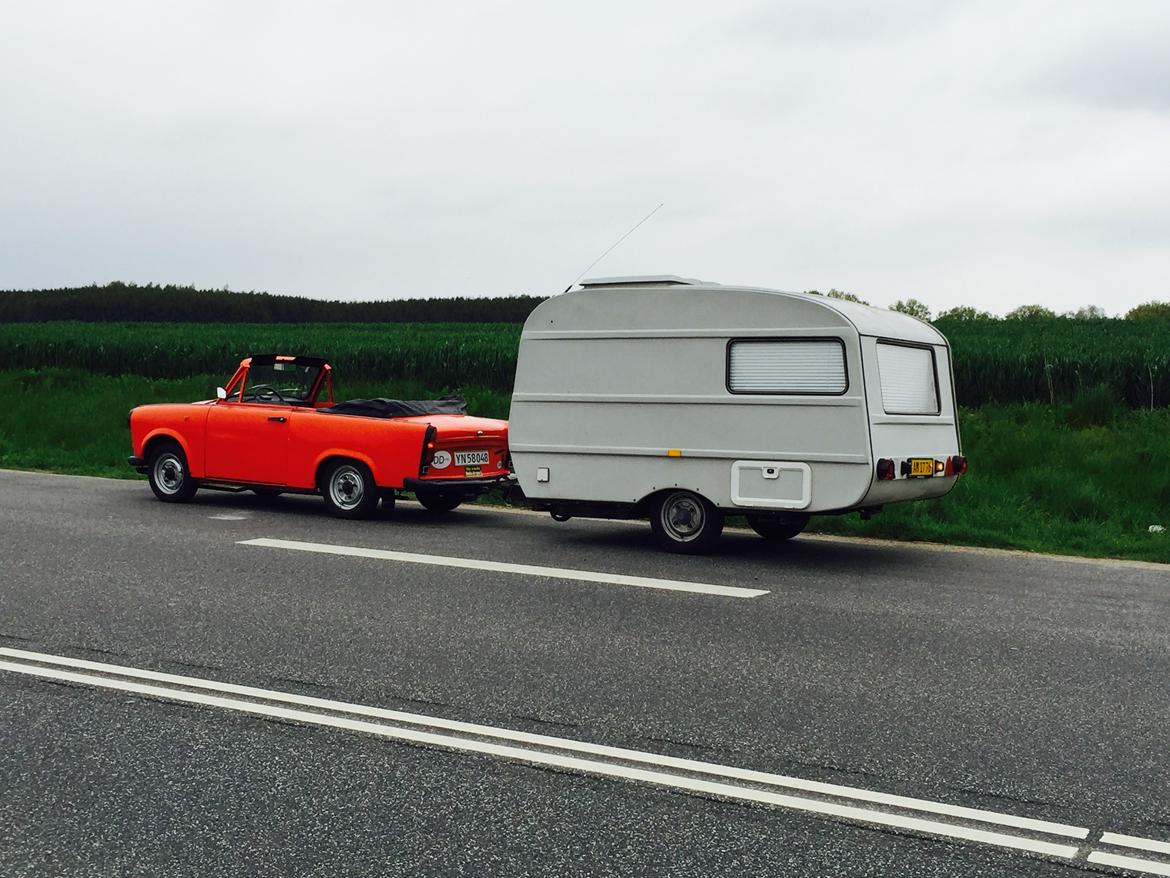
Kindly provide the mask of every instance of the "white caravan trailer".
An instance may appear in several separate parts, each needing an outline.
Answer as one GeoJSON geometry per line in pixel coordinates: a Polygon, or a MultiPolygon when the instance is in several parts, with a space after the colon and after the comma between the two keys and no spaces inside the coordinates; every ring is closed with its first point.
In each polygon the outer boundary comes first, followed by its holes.
{"type": "Polygon", "coordinates": [[[647,516],[662,547],[691,554],[711,549],[720,537],[725,513],[745,514],[754,529],[766,538],[789,539],[802,531],[811,515],[859,511],[867,517],[887,503],[938,497],[948,493],[967,466],[960,449],[949,345],[931,325],[897,312],[814,295],[710,283],[669,276],[594,279],[540,304],[524,324],[510,414],[510,449],[515,473],[530,504],[558,518],[647,516]]]}

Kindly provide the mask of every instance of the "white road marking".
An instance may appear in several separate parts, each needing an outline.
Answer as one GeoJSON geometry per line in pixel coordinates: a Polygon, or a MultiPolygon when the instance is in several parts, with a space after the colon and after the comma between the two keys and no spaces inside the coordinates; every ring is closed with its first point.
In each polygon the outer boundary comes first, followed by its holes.
{"type": "Polygon", "coordinates": [[[734,780],[859,801],[943,816],[994,824],[1083,840],[1090,833],[1087,828],[1007,814],[782,775],[526,732],[326,699],[98,662],[4,647],[0,647],[0,656],[217,692],[436,728],[519,743],[633,762],[734,780]]]}
{"type": "Polygon", "coordinates": [[[1153,875],[1170,876],[1170,863],[1154,861],[1136,857],[1120,855],[1101,851],[1093,851],[1087,856],[1087,861],[1091,863],[1140,872],[1153,875]]]}
{"type": "Polygon", "coordinates": [[[629,586],[741,598],[753,598],[768,594],[767,590],[578,570],[569,568],[562,568],[404,552],[279,539],[260,538],[238,542],[244,545],[377,559],[437,566],[508,573],[557,579],[629,586]]]}
{"type": "Polygon", "coordinates": [[[786,808],[846,820],[991,845],[1070,860],[1078,852],[1075,846],[832,802],[806,798],[613,763],[488,742],[425,731],[242,700],[50,668],[0,661],[0,669],[42,678],[109,689],[168,700],[226,709],[255,715],[370,734],[414,744],[473,753],[562,770],[650,784],[701,795],[786,808]]]}
{"type": "Polygon", "coordinates": [[[1170,842],[1160,841],[1110,832],[1106,832],[1101,836],[1100,843],[1141,849],[1170,856],[1170,842]]]}
{"type": "Polygon", "coordinates": [[[209,515],[208,518],[213,520],[234,521],[248,520],[249,516],[245,514],[222,513],[218,514],[209,515]]]}
{"type": "MultiPolygon", "coordinates": [[[[806,532],[799,538],[803,541],[834,542],[861,546],[894,547],[951,553],[974,554],[1063,562],[1166,572],[1167,563],[1034,552],[1018,549],[1006,549],[904,540],[881,539],[872,537],[856,537],[806,532]]],[[[138,486],[142,479],[78,475],[30,469],[17,469],[0,467],[0,476],[9,477],[31,476],[58,479],[80,479],[105,482],[113,486],[138,486]]],[[[547,518],[549,513],[513,507],[496,506],[488,503],[476,503],[463,506],[468,512],[501,513],[547,518]]],[[[583,517],[579,520],[603,521],[610,525],[624,524],[646,527],[645,521],[616,519],[598,520],[583,517]]],[[[753,534],[748,528],[727,528],[728,531],[753,534]]]]}

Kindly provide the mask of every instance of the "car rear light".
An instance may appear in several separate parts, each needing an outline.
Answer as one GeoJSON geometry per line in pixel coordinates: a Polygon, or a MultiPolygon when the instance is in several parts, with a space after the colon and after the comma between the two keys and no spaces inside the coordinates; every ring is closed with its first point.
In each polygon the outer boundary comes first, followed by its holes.
{"type": "Polygon", "coordinates": [[[966,457],[961,455],[955,455],[948,458],[947,467],[947,474],[950,475],[960,476],[966,474],[968,467],[968,462],[966,457]]]}
{"type": "Polygon", "coordinates": [[[876,474],[878,480],[893,480],[895,477],[895,471],[894,460],[884,458],[877,461],[876,474]]]}
{"type": "Polygon", "coordinates": [[[437,429],[432,425],[428,425],[424,438],[419,470],[420,477],[426,475],[429,469],[437,435],[437,429]]]}

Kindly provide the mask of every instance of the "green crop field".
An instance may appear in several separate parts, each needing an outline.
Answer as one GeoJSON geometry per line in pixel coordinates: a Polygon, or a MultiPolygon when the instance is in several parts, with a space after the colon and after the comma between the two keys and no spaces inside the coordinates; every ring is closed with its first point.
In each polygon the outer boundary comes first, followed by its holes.
{"type": "Polygon", "coordinates": [[[251,353],[292,353],[325,357],[332,363],[339,381],[422,381],[434,386],[473,384],[511,391],[520,331],[519,324],[179,324],[54,322],[0,325],[0,368],[60,367],[107,375],[135,374],[155,378],[181,378],[194,375],[229,377],[242,358],[251,353]]]}
{"type": "Polygon", "coordinates": [[[935,324],[952,344],[956,384],[962,405],[976,406],[991,402],[1067,402],[1086,389],[1106,386],[1119,401],[1137,409],[1170,406],[1170,322],[1111,319],[1081,320],[1059,318],[1048,320],[1011,321],[997,320],[939,321],[935,324]]]}
{"type": "MultiPolygon", "coordinates": [[[[0,369],[47,367],[78,369],[105,375],[135,374],[162,379],[206,374],[227,376],[241,357],[250,352],[294,352],[328,357],[343,381],[419,381],[436,388],[474,385],[510,392],[521,326],[509,323],[305,324],[176,324],[51,322],[0,324],[0,369]]],[[[1086,390],[1103,387],[1120,403],[1137,409],[1170,406],[1170,323],[1154,321],[1056,319],[1033,321],[943,321],[937,325],[952,343],[958,398],[964,406],[980,406],[988,403],[1067,402],[1086,390]]]]}

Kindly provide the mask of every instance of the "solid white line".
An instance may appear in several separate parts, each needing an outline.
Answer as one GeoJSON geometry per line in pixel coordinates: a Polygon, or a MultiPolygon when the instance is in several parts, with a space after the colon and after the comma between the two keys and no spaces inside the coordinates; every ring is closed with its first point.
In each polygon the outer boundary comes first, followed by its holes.
{"type": "Polygon", "coordinates": [[[596,572],[571,569],[403,552],[289,540],[261,538],[241,541],[240,545],[258,546],[339,555],[370,558],[428,565],[517,574],[569,580],[621,585],[742,598],[753,598],[768,594],[766,590],[596,572]]]}
{"type": "Polygon", "coordinates": [[[14,658],[256,698],[424,726],[509,741],[710,775],[728,779],[768,785],[929,813],[938,816],[948,816],[1080,839],[1087,837],[1090,830],[1086,828],[828,783],[609,746],[405,712],[246,686],[10,648],[0,647],[0,655],[14,658]]]}
{"type": "Polygon", "coordinates": [[[105,688],[168,700],[222,708],[250,714],[370,734],[421,745],[485,755],[569,771],[640,782],[693,793],[741,801],[747,801],[831,817],[1070,859],[1077,853],[1077,847],[847,805],[802,798],[666,773],[423,731],[204,694],[48,668],[0,661],[0,669],[42,678],[105,688]]]}
{"type": "Polygon", "coordinates": [[[1098,851],[1092,851],[1087,858],[1087,862],[1136,871],[1154,875],[1170,876],[1170,863],[1158,862],[1141,858],[1114,854],[1098,851]]]}
{"type": "Polygon", "coordinates": [[[1099,843],[1136,848],[1162,854],[1170,855],[1170,842],[1161,841],[1128,835],[1109,832],[1104,832],[1099,843]]]}

